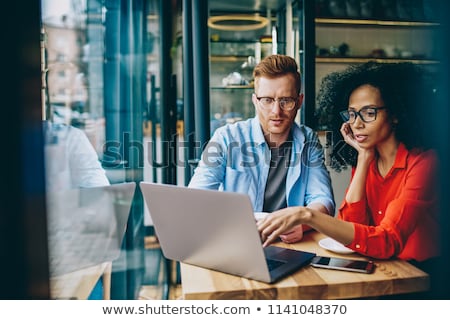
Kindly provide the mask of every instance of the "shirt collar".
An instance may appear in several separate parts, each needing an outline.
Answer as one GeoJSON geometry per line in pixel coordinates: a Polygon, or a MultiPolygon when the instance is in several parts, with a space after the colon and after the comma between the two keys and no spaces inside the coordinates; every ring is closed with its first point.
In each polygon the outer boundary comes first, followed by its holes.
{"type": "MultiPolygon", "coordinates": [[[[263,144],[267,144],[266,140],[265,139],[261,125],[259,121],[258,116],[256,116],[250,121],[252,121],[251,125],[252,129],[252,134],[254,138],[254,142],[259,145],[263,144]]],[[[288,140],[295,141],[295,136],[302,142],[304,141],[304,137],[301,133],[296,123],[294,123],[289,134],[288,139],[288,140]]]]}
{"type": "Polygon", "coordinates": [[[393,168],[406,168],[407,159],[409,152],[403,143],[400,143],[398,147],[395,161],[393,165],[393,168]]]}
{"type": "Polygon", "coordinates": [[[254,138],[254,142],[259,145],[267,143],[266,142],[264,136],[259,120],[257,116],[255,116],[252,120],[251,126],[252,128],[252,134],[254,138]]]}

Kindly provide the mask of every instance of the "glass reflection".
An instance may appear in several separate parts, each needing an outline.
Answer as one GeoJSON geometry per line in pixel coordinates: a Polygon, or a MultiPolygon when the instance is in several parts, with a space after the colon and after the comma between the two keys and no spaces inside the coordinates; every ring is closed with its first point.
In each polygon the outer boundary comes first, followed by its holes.
{"type": "Polygon", "coordinates": [[[135,182],[102,187],[88,188],[82,188],[60,191],[48,192],[47,199],[49,223],[48,223],[50,267],[51,276],[58,276],[105,262],[113,261],[119,256],[122,240],[125,230],[135,189],[135,182]]]}

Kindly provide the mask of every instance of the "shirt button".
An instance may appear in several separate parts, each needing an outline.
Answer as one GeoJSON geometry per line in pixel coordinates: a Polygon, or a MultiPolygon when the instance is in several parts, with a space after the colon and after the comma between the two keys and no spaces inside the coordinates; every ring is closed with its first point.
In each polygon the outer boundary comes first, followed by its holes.
{"type": "Polygon", "coordinates": [[[381,215],[382,213],[381,209],[380,211],[379,209],[378,214],[381,215]]]}
{"type": "Polygon", "coordinates": [[[356,244],[355,246],[358,250],[361,246],[359,244],[356,244]]]}

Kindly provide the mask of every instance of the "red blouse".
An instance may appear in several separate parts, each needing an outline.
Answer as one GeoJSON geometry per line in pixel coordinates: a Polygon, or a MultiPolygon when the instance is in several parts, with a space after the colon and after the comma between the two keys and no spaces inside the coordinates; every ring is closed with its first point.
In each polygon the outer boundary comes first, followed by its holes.
{"type": "Polygon", "coordinates": [[[346,221],[353,222],[355,227],[355,235],[354,240],[348,247],[361,254],[375,258],[382,259],[397,257],[401,259],[422,261],[439,255],[439,243],[438,200],[438,191],[437,170],[438,162],[436,153],[432,151],[421,152],[416,150],[408,151],[404,145],[400,143],[394,165],[384,178],[379,174],[375,159],[370,165],[366,182],[366,198],[354,203],[348,203],[344,200],[338,212],[338,218],[346,221]]]}

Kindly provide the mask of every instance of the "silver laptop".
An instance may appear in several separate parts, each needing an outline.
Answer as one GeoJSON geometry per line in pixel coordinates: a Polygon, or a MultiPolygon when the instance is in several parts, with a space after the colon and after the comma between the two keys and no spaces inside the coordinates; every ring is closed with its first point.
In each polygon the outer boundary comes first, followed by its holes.
{"type": "Polygon", "coordinates": [[[125,231],[136,186],[136,182],[129,182],[100,187],[73,189],[59,192],[47,193],[49,260],[50,272],[51,276],[57,276],[102,263],[115,260],[119,257],[123,238],[125,231]]]}
{"type": "Polygon", "coordinates": [[[195,189],[171,185],[140,182],[140,186],[165,257],[177,261],[269,283],[272,283],[308,264],[316,254],[272,246],[263,248],[248,195],[228,192],[195,189]]]}

